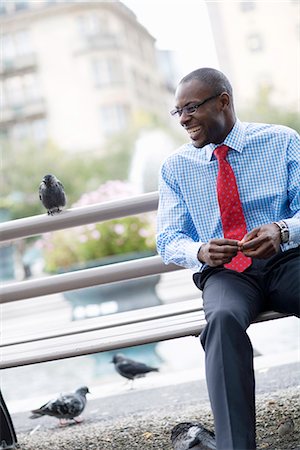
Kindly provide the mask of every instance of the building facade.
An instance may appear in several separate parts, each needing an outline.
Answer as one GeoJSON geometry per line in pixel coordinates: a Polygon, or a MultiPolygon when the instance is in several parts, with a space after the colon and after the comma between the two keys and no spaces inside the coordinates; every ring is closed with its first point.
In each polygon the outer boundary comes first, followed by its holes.
{"type": "Polygon", "coordinates": [[[2,31],[1,46],[1,108],[0,127],[2,136],[14,141],[30,139],[40,143],[49,139],[64,150],[71,151],[95,150],[101,148],[113,133],[124,130],[140,111],[150,113],[165,119],[172,100],[172,94],[166,85],[158,64],[154,38],[138,22],[132,11],[119,1],[59,2],[54,1],[32,2],[28,0],[3,2],[0,11],[0,22],[2,31]]]}
{"type": "Polygon", "coordinates": [[[243,108],[247,107],[257,95],[260,89],[268,89],[270,93],[270,99],[274,105],[299,111],[300,75],[300,4],[299,0],[271,1],[260,0],[256,1],[206,1],[219,60],[220,69],[226,73],[233,83],[237,107],[243,108]]]}

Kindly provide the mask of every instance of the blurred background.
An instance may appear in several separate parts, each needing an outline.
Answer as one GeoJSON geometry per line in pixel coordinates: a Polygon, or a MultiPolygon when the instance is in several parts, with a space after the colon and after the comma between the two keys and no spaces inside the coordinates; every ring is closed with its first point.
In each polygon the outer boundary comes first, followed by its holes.
{"type": "MultiPolygon", "coordinates": [[[[300,85],[300,1],[212,1],[192,0],[154,1],[146,0],[102,1],[8,0],[2,2],[0,8],[1,40],[1,111],[0,124],[1,154],[1,183],[0,222],[45,213],[38,199],[38,186],[45,174],[54,173],[64,184],[68,199],[67,208],[156,190],[158,169],[163,159],[187,140],[178,123],[170,116],[175,88],[182,76],[195,69],[207,66],[222,70],[232,82],[237,113],[241,120],[284,124],[300,131],[299,89],[300,85]]],[[[86,267],[114,261],[115,256],[127,258],[155,254],[155,213],[140,217],[50,234],[46,236],[21,240],[0,247],[0,278],[3,283],[86,267]]],[[[125,301],[120,293],[94,290],[82,292],[83,296],[59,295],[1,305],[1,331],[4,338],[22,333],[60,327],[72,320],[80,320],[136,308],[200,297],[187,270],[157,277],[137,305],[130,284],[125,301]]],[[[31,397],[73,388],[83,384],[111,381],[114,369],[107,362],[111,355],[97,355],[2,371],[1,384],[9,405],[17,405],[20,397],[27,399],[19,380],[31,382],[31,397]]],[[[128,351],[132,356],[161,367],[166,371],[203,367],[203,356],[198,342],[191,338],[128,351]],[[181,352],[180,365],[174,355],[174,348],[181,352]]],[[[261,354],[271,354],[299,350],[299,325],[292,317],[269,324],[253,325],[252,337],[261,354]],[[260,333],[270,337],[262,345],[260,333]]]]}

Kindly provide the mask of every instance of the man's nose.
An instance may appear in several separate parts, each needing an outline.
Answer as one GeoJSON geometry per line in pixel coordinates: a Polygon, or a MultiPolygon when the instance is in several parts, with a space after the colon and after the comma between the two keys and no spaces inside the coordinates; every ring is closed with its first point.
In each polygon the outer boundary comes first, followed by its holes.
{"type": "Polygon", "coordinates": [[[179,119],[180,124],[183,126],[190,121],[191,115],[188,114],[184,111],[183,110],[179,119]]]}

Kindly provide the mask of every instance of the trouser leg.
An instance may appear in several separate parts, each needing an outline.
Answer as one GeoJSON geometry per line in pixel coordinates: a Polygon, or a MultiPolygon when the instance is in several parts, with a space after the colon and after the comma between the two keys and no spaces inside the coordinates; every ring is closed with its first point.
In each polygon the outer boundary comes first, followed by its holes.
{"type": "Polygon", "coordinates": [[[270,260],[266,265],[264,269],[264,277],[266,281],[266,308],[272,310],[284,313],[292,314],[300,318],[300,247],[293,249],[278,255],[270,260]]]}
{"type": "Polygon", "coordinates": [[[15,431],[12,420],[0,389],[0,448],[16,449],[17,439],[15,431]]]}
{"type": "Polygon", "coordinates": [[[263,303],[263,293],[260,288],[255,282],[245,275],[224,269],[216,269],[206,279],[203,289],[203,301],[207,324],[201,336],[201,342],[205,351],[207,385],[215,423],[216,442],[218,450],[251,450],[256,448],[255,439],[255,388],[253,364],[253,349],[246,330],[255,317],[261,312],[263,303]]]}

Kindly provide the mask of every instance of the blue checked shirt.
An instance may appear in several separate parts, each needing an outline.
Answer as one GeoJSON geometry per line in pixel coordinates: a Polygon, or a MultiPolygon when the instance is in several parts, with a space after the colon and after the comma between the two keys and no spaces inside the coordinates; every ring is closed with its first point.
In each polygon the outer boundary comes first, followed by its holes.
{"type": "MultiPolygon", "coordinates": [[[[233,128],[223,143],[230,147],[227,158],[234,171],[246,221],[248,231],[263,224],[284,220],[289,228],[289,243],[282,245],[282,251],[300,245],[300,136],[293,130],[285,126],[264,124],[244,123],[237,120],[233,128]]],[[[213,153],[216,145],[210,144],[202,148],[196,148],[190,143],[184,145],[166,159],[160,170],[157,245],[157,249],[166,264],[173,263],[195,271],[201,270],[203,266],[196,257],[201,244],[213,238],[223,238],[223,233],[216,190],[216,181],[218,169],[218,163],[213,153]]]]}

